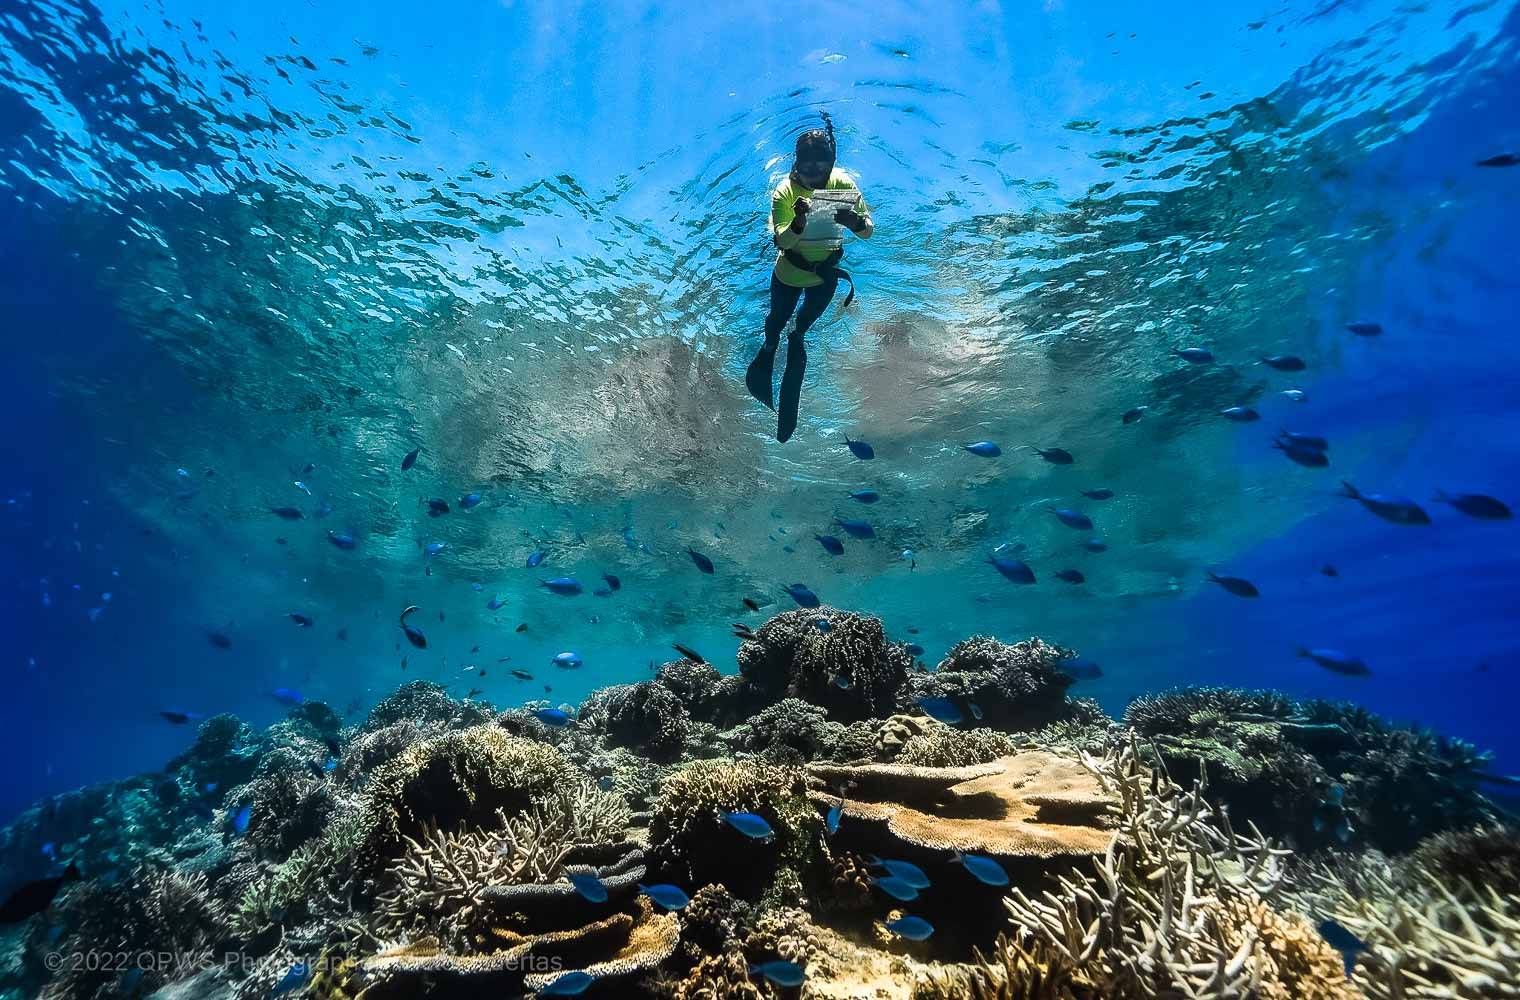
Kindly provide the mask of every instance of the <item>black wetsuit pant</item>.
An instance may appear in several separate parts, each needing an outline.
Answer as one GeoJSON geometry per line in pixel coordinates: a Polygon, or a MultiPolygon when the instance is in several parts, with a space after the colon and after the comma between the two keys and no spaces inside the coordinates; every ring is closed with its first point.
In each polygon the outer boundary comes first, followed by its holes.
{"type": "Polygon", "coordinates": [[[777,436],[778,441],[786,441],[795,429],[801,384],[806,368],[805,334],[822,315],[836,294],[838,277],[824,280],[821,284],[804,289],[791,286],[779,281],[773,274],[770,286],[770,307],[764,326],[764,341],[747,374],[747,385],[751,393],[768,407],[773,405],[771,400],[774,357],[779,345],[780,335],[795,310],[797,314],[795,327],[789,336],[786,364],[782,380],[777,436]],[[796,310],[800,298],[803,306],[796,310]]]}

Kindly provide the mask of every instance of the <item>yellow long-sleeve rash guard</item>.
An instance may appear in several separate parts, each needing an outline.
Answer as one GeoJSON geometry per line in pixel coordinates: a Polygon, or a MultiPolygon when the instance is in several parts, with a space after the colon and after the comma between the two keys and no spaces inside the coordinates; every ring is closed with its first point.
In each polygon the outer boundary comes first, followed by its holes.
{"type": "MultiPolygon", "coordinates": [[[[832,253],[829,247],[803,244],[800,235],[791,231],[790,227],[795,217],[794,205],[798,198],[809,198],[815,189],[806,188],[794,182],[789,174],[773,191],[770,218],[770,226],[774,241],[779,250],[774,273],[778,280],[791,287],[806,288],[821,284],[823,279],[813,272],[798,267],[786,260],[785,251],[794,250],[810,262],[822,261],[832,253]]],[[[824,187],[828,189],[859,190],[854,181],[845,171],[835,167],[824,187]]],[[[870,211],[862,195],[857,211],[867,222],[871,221],[870,211]]]]}

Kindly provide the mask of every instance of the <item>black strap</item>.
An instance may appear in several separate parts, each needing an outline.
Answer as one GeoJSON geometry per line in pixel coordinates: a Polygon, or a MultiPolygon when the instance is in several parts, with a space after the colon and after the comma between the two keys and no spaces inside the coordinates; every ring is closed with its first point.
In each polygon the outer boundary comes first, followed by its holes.
{"type": "Polygon", "coordinates": [[[820,261],[810,261],[795,249],[786,249],[782,251],[784,259],[798,269],[815,274],[825,280],[844,280],[849,286],[849,293],[840,308],[847,309],[855,297],[855,286],[850,274],[837,266],[843,255],[843,248],[834,250],[828,257],[820,261]]]}

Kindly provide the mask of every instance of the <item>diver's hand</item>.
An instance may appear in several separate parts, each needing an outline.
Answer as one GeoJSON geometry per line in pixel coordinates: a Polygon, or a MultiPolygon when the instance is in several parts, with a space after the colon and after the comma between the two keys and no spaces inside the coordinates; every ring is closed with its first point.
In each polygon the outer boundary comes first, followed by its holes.
{"type": "Polygon", "coordinates": [[[790,227],[791,231],[795,233],[801,233],[805,227],[808,214],[810,210],[810,204],[807,199],[800,198],[793,204],[795,215],[790,227]]]}
{"type": "Polygon", "coordinates": [[[847,228],[853,233],[858,233],[865,228],[866,224],[865,218],[852,210],[845,208],[836,210],[834,217],[835,222],[847,228]]]}

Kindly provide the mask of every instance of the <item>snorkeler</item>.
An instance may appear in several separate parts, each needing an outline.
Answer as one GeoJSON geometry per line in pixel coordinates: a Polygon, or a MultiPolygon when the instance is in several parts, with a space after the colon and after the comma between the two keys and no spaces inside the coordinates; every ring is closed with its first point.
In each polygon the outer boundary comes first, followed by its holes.
{"type": "MultiPolygon", "coordinates": [[[[826,130],[809,130],[797,138],[793,168],[787,178],[773,192],[769,226],[779,252],[771,279],[769,312],[764,324],[764,342],[746,374],[746,385],[752,396],[773,410],[773,364],[781,333],[802,298],[802,306],[789,339],[778,414],[777,441],[786,442],[795,430],[801,384],[806,366],[805,334],[827,308],[842,278],[848,282],[850,277],[837,266],[843,255],[841,226],[860,238],[869,238],[874,230],[869,210],[851,177],[835,167],[836,151],[832,122],[825,116],[826,130]],[[852,207],[835,207],[831,219],[835,227],[808,226],[813,201],[839,205],[839,200],[814,197],[816,191],[853,192],[852,207]]],[[[845,305],[854,298],[853,283],[845,305]]]]}

